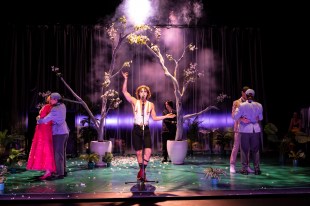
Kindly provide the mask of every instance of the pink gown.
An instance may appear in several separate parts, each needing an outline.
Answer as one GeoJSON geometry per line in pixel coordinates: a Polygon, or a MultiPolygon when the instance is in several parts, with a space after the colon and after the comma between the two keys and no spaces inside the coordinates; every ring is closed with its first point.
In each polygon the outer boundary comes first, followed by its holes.
{"type": "MultiPolygon", "coordinates": [[[[54,155],[53,147],[52,134],[52,121],[49,122],[45,124],[37,124],[35,130],[34,136],[33,138],[31,147],[27,164],[26,169],[29,170],[41,170],[45,171],[48,170],[51,172],[55,172],[56,170],[54,155]]],[[[43,106],[43,107],[40,111],[40,117],[42,118],[46,116],[51,110],[52,106],[49,104],[47,104],[43,106]]]]}

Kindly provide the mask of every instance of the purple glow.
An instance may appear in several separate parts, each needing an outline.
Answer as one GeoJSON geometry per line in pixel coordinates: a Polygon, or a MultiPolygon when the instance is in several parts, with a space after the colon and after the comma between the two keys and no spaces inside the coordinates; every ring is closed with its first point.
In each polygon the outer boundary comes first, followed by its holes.
{"type": "MultiPolygon", "coordinates": [[[[215,114],[211,115],[208,115],[200,116],[198,121],[202,121],[201,126],[202,127],[207,128],[211,128],[209,129],[215,128],[232,127],[233,125],[233,119],[232,119],[230,114],[225,115],[223,114],[215,114]]],[[[106,125],[111,128],[128,128],[132,127],[133,123],[133,118],[131,114],[127,114],[125,115],[109,115],[107,119],[106,120],[106,125]]],[[[153,121],[152,119],[149,120],[151,127],[161,128],[162,124],[162,121],[153,121]]],[[[85,116],[77,116],[76,120],[76,124],[78,127],[82,127],[81,122],[84,118],[88,118],[85,116]]],[[[185,122],[184,125],[185,126],[187,122],[185,122]]],[[[84,126],[88,126],[86,123],[84,126]]]]}

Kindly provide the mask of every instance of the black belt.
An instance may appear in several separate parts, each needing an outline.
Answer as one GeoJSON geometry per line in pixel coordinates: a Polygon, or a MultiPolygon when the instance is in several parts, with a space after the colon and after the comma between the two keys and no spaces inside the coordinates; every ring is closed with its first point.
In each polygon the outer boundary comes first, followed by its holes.
{"type": "MultiPolygon", "coordinates": [[[[143,125],[134,124],[134,127],[140,127],[138,128],[143,129],[143,125]]],[[[148,125],[144,125],[144,128],[148,128],[150,126],[148,125]]]]}

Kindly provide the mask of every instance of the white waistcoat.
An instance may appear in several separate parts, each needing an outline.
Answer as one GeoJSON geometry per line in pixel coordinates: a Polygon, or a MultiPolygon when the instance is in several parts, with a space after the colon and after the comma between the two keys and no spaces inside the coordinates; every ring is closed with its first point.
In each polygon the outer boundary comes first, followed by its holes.
{"type": "Polygon", "coordinates": [[[149,120],[151,107],[151,103],[148,101],[145,102],[144,109],[144,118],[143,120],[142,111],[141,100],[137,100],[135,105],[134,112],[134,124],[141,125],[147,125],[149,124],[149,120]]]}

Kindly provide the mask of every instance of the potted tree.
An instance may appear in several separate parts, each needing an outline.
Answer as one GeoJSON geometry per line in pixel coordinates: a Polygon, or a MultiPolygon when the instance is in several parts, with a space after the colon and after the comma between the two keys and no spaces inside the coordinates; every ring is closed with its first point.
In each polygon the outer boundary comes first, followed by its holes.
{"type": "MultiPolygon", "coordinates": [[[[177,122],[177,129],[176,133],[175,140],[167,140],[167,148],[169,156],[173,164],[183,164],[187,152],[188,146],[188,142],[183,136],[183,125],[186,120],[202,114],[211,110],[214,109],[218,110],[218,108],[214,105],[204,107],[201,111],[196,112],[189,114],[184,114],[183,103],[185,102],[186,92],[188,93],[189,85],[196,82],[198,78],[203,76],[203,73],[199,71],[197,67],[198,63],[188,63],[184,69],[180,69],[181,61],[185,59],[185,54],[192,51],[193,57],[196,52],[197,48],[194,44],[190,43],[179,53],[180,55],[179,57],[175,57],[171,54],[167,54],[163,55],[159,46],[161,35],[161,28],[155,27],[153,31],[154,37],[152,42],[150,37],[145,35],[149,31],[153,29],[149,26],[145,25],[141,26],[141,25],[134,28],[141,33],[137,34],[133,33],[127,37],[129,44],[136,44],[145,45],[150,52],[156,57],[165,76],[170,79],[174,89],[174,93],[176,100],[177,122]],[[168,64],[166,64],[166,60],[170,62],[168,69],[168,64]]],[[[218,100],[222,100],[228,97],[226,94],[222,94],[216,98],[218,100]]]]}
{"type": "MultiPolygon", "coordinates": [[[[122,55],[118,54],[123,44],[126,40],[126,37],[132,33],[137,32],[136,30],[126,27],[126,18],[122,16],[115,22],[106,27],[102,27],[105,31],[99,32],[103,36],[98,36],[98,39],[102,39],[103,43],[108,43],[108,48],[111,48],[111,53],[108,58],[103,61],[102,56],[108,56],[99,49],[98,50],[98,57],[94,60],[98,70],[95,70],[96,81],[91,82],[100,82],[100,85],[96,85],[99,89],[92,95],[96,96],[101,106],[99,119],[96,118],[96,114],[91,111],[90,107],[69,85],[65,80],[59,68],[52,66],[51,68],[56,74],[75,98],[76,100],[65,100],[67,101],[79,104],[85,109],[98,134],[98,139],[95,141],[91,141],[90,146],[91,151],[99,154],[102,158],[105,152],[112,152],[112,142],[105,137],[106,125],[106,119],[110,110],[117,109],[122,101],[119,97],[119,94],[116,90],[112,89],[112,81],[125,67],[129,67],[132,62],[131,60],[125,59],[119,65],[119,60],[122,55]]],[[[103,165],[103,162],[99,160],[98,165],[103,165]]]]}

